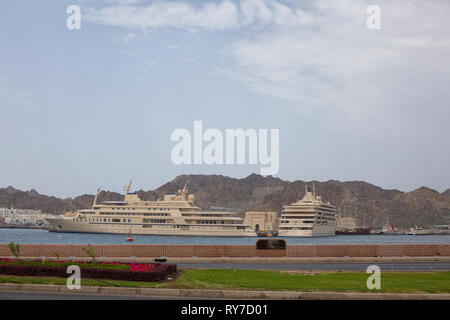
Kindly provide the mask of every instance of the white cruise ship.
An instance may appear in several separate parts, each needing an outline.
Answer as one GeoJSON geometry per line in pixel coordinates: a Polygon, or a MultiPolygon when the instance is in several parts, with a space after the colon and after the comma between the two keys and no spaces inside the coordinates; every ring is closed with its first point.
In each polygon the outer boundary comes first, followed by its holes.
{"type": "Polygon", "coordinates": [[[337,224],[336,217],[336,207],[328,203],[323,202],[320,196],[316,195],[315,189],[315,185],[313,185],[313,192],[306,185],[306,193],[303,199],[289,205],[284,206],[283,209],[280,224],[279,235],[281,237],[328,236],[334,236],[337,224]]]}
{"type": "Polygon", "coordinates": [[[52,231],[63,232],[108,233],[147,235],[217,236],[246,237],[256,237],[256,232],[247,225],[243,224],[243,220],[231,212],[209,211],[203,211],[198,207],[194,205],[194,194],[187,195],[187,185],[175,194],[166,194],[163,200],[151,201],[142,201],[136,193],[129,193],[131,182],[125,189],[124,201],[107,201],[97,204],[98,190],[91,209],[78,210],[73,218],[47,219],[52,231]]]}

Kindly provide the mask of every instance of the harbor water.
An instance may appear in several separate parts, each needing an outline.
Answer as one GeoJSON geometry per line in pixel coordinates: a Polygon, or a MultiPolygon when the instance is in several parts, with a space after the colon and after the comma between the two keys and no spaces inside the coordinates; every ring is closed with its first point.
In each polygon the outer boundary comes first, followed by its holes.
{"type": "MultiPolygon", "coordinates": [[[[12,242],[22,244],[125,244],[127,236],[119,234],[100,234],[78,233],[60,233],[39,229],[16,229],[0,228],[0,244],[12,242]]],[[[427,244],[431,243],[436,244],[450,244],[450,235],[336,235],[338,236],[320,237],[288,237],[284,238],[287,244],[427,244]]],[[[170,244],[225,245],[254,244],[258,238],[250,237],[208,237],[186,236],[165,236],[133,235],[134,240],[131,244],[170,244]]]]}

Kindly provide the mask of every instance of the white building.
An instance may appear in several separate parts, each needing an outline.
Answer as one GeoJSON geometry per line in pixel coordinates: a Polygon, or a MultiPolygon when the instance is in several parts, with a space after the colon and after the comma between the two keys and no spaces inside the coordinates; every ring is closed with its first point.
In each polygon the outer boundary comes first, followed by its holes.
{"type": "Polygon", "coordinates": [[[0,218],[3,218],[7,224],[27,224],[36,225],[37,221],[41,219],[42,214],[40,210],[26,209],[1,208],[0,209],[0,218]]]}
{"type": "Polygon", "coordinates": [[[257,232],[261,231],[266,232],[278,230],[279,226],[279,220],[276,212],[245,212],[245,218],[244,223],[250,227],[257,232]]]}
{"type": "Polygon", "coordinates": [[[14,212],[13,209],[7,208],[0,208],[0,218],[9,218],[13,213],[14,212]]]}

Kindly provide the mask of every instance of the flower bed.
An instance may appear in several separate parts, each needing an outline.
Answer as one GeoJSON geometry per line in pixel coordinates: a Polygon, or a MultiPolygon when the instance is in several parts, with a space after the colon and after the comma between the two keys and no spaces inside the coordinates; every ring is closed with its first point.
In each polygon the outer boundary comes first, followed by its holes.
{"type": "Polygon", "coordinates": [[[0,259],[0,274],[8,275],[29,276],[39,276],[68,277],[67,268],[70,265],[79,265],[81,272],[81,278],[102,279],[137,281],[163,281],[171,274],[176,273],[176,265],[155,263],[149,264],[122,263],[116,262],[106,262],[94,264],[90,262],[76,261],[30,261],[7,259],[0,259]]]}
{"type": "Polygon", "coordinates": [[[8,258],[0,258],[0,264],[27,266],[36,266],[59,267],[67,267],[71,265],[77,265],[84,268],[100,268],[113,269],[130,270],[130,264],[114,262],[94,263],[87,261],[54,261],[46,259],[42,260],[19,260],[8,258]]]}

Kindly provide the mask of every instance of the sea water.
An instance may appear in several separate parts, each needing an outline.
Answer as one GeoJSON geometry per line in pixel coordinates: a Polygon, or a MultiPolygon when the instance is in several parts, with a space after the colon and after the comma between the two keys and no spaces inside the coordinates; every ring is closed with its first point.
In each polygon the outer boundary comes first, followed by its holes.
{"type": "MultiPolygon", "coordinates": [[[[0,228],[0,243],[7,243],[12,242],[22,244],[122,244],[131,243],[126,241],[127,235],[117,234],[66,233],[48,232],[50,231],[39,229],[20,229],[0,228]]],[[[433,243],[440,244],[450,244],[450,235],[336,235],[338,236],[316,237],[275,237],[285,239],[287,244],[425,244],[433,243]]],[[[131,244],[192,244],[215,245],[254,244],[258,238],[254,237],[210,237],[188,236],[162,236],[140,235],[132,235],[134,240],[131,244]]]]}

